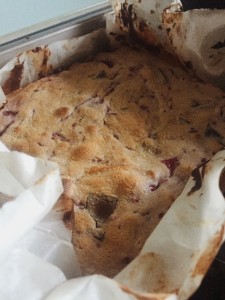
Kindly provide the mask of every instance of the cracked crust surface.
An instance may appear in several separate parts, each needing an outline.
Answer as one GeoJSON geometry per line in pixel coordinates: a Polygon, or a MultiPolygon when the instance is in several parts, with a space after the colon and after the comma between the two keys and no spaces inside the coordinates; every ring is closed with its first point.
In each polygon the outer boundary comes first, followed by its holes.
{"type": "Polygon", "coordinates": [[[40,80],[10,94],[7,98],[7,104],[0,110],[0,125],[1,139],[9,148],[54,161],[59,164],[65,191],[58,205],[58,209],[65,210],[67,225],[73,228],[72,240],[84,274],[101,273],[112,277],[137,255],[146,239],[183,188],[193,168],[212,157],[213,154],[221,148],[224,141],[225,97],[223,92],[209,85],[199,82],[184,71],[180,66],[159,58],[140,48],[122,47],[114,51],[98,54],[89,61],[74,64],[67,70],[40,80]]]}

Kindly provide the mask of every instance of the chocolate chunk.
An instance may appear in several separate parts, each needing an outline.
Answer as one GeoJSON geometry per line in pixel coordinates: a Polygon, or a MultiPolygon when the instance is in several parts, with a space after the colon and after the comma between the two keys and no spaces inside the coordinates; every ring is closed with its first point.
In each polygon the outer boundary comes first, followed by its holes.
{"type": "Polygon", "coordinates": [[[92,217],[98,222],[103,222],[107,220],[112,213],[113,213],[117,206],[118,200],[116,197],[106,195],[102,195],[90,194],[87,199],[87,209],[92,217]]]}

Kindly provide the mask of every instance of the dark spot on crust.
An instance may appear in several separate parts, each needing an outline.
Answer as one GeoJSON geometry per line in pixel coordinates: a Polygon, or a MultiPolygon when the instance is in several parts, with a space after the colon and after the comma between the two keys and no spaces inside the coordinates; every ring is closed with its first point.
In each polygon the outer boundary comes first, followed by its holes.
{"type": "Polygon", "coordinates": [[[97,229],[93,232],[93,237],[99,241],[102,241],[100,242],[104,241],[105,237],[105,232],[99,228],[95,228],[97,229]]]}
{"type": "Polygon", "coordinates": [[[87,198],[87,209],[92,217],[97,221],[95,222],[99,222],[101,223],[107,220],[117,207],[118,199],[115,197],[106,195],[102,195],[90,194],[87,198]]]}
{"type": "Polygon", "coordinates": [[[0,136],[2,136],[10,126],[14,121],[15,120],[11,120],[11,122],[8,122],[10,123],[6,125],[0,132],[0,136]]]}
{"type": "Polygon", "coordinates": [[[221,42],[222,41],[220,41],[211,47],[213,49],[218,49],[225,48],[225,40],[221,42]]]}
{"type": "Polygon", "coordinates": [[[6,116],[13,116],[13,117],[17,115],[18,113],[19,112],[9,111],[3,111],[3,115],[6,116]]]}
{"type": "Polygon", "coordinates": [[[153,184],[149,185],[150,191],[155,191],[157,188],[158,190],[158,188],[160,184],[159,183],[157,184],[153,184]]]}
{"type": "Polygon", "coordinates": [[[197,133],[197,129],[192,127],[189,129],[189,133],[197,133]]]}
{"type": "Polygon", "coordinates": [[[144,111],[150,112],[149,107],[146,105],[140,105],[140,109],[144,111]]]}
{"type": "Polygon", "coordinates": [[[214,138],[218,140],[221,140],[223,137],[213,128],[212,127],[210,124],[208,124],[205,131],[205,136],[208,137],[214,138]]]}
{"type": "Polygon", "coordinates": [[[165,214],[166,213],[163,212],[159,213],[158,218],[161,219],[162,219],[162,218],[165,214]]]}
{"type": "Polygon", "coordinates": [[[116,85],[117,84],[111,84],[106,90],[104,96],[105,97],[112,93],[115,89],[116,85]]]}
{"type": "Polygon", "coordinates": [[[158,68],[160,74],[162,75],[164,83],[167,84],[165,83],[169,83],[169,79],[165,72],[162,70],[164,69],[158,68]]]}
{"type": "Polygon", "coordinates": [[[19,88],[23,72],[24,63],[20,63],[18,62],[10,72],[9,78],[6,81],[3,86],[3,90],[6,95],[15,90],[19,88]]]}
{"type": "Polygon", "coordinates": [[[113,61],[109,60],[102,60],[104,61],[100,61],[103,63],[109,67],[109,68],[113,68],[114,66],[114,65],[113,61]]]}
{"type": "Polygon", "coordinates": [[[143,66],[139,65],[137,65],[129,67],[129,71],[135,74],[136,75],[141,68],[143,66]]]}
{"type": "Polygon", "coordinates": [[[190,61],[184,61],[184,63],[185,67],[189,70],[192,70],[193,68],[192,62],[190,61]]]}
{"type": "Polygon", "coordinates": [[[129,264],[129,263],[134,259],[128,256],[122,258],[122,263],[125,265],[129,264]]]}
{"type": "Polygon", "coordinates": [[[144,217],[149,216],[151,216],[151,211],[150,210],[147,210],[140,212],[140,215],[144,217]]]}
{"type": "Polygon", "coordinates": [[[100,79],[108,77],[106,76],[106,72],[104,70],[100,72],[96,75],[96,79],[100,79]]]}
{"type": "Polygon", "coordinates": [[[190,124],[190,121],[185,118],[182,116],[181,116],[178,118],[179,124],[190,124]]]}
{"type": "Polygon", "coordinates": [[[119,140],[119,136],[117,134],[113,133],[113,137],[117,139],[118,140],[119,140]]]}
{"type": "Polygon", "coordinates": [[[204,164],[208,162],[208,160],[207,159],[203,157],[201,160],[202,164],[204,164]]]}
{"type": "Polygon", "coordinates": [[[191,107],[198,107],[200,104],[198,101],[194,100],[193,100],[191,104],[191,107]]]}
{"type": "Polygon", "coordinates": [[[56,139],[67,142],[69,141],[69,139],[65,137],[65,136],[58,132],[54,132],[52,135],[52,139],[56,139]]]}
{"type": "Polygon", "coordinates": [[[68,229],[72,230],[73,226],[73,211],[68,211],[64,213],[63,217],[63,221],[65,225],[68,229]]]}

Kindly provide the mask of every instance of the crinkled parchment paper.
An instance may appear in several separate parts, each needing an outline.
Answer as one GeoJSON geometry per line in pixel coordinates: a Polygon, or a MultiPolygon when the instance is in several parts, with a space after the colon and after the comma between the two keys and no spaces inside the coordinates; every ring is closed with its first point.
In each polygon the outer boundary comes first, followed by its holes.
{"type": "MultiPolygon", "coordinates": [[[[108,299],[113,300],[144,299],[148,300],[165,299],[169,300],[180,299],[187,299],[199,285],[210,264],[217,253],[224,239],[225,204],[223,195],[219,187],[219,181],[222,171],[225,167],[225,150],[220,152],[207,164],[194,170],[183,192],[174,203],[147,241],[138,257],[132,262],[113,279],[98,275],[80,277],[80,272],[71,242],[71,233],[64,226],[62,222],[62,213],[56,211],[52,208],[62,192],[62,186],[57,166],[53,163],[34,158],[18,152],[9,152],[1,143],[0,148],[0,243],[0,299],[49,299],[108,299]]],[[[8,93],[42,76],[47,75],[63,67],[72,61],[82,59],[108,46],[109,41],[105,30],[100,30],[89,35],[71,40],[62,41],[28,51],[18,56],[7,64],[0,72],[0,82],[2,89],[0,93],[0,100],[4,103],[5,99],[3,91],[8,93]]]]}
{"type": "Polygon", "coordinates": [[[219,181],[220,175],[225,166],[225,150],[217,153],[208,164],[194,170],[182,193],[176,200],[146,242],[139,256],[132,262],[121,272],[116,276],[116,280],[140,292],[147,292],[151,286],[151,292],[174,292],[178,295],[178,299],[186,299],[196,288],[200,283],[214,256],[218,251],[224,240],[225,210],[225,200],[219,188],[219,181]]]}
{"type": "MultiPolygon", "coordinates": [[[[28,299],[29,290],[34,287],[47,285],[47,281],[50,287],[52,287],[66,279],[61,270],[45,262],[27,250],[23,249],[19,245],[23,238],[28,235],[33,228],[51,211],[55,203],[63,190],[59,171],[57,165],[51,162],[47,162],[37,158],[34,158],[25,154],[16,152],[11,152],[0,142],[0,191],[1,195],[0,212],[0,262],[1,266],[0,271],[0,299],[28,299]]],[[[40,291],[34,289],[34,295],[40,291]]]]}
{"type": "Polygon", "coordinates": [[[225,9],[195,9],[183,12],[181,0],[156,0],[152,1],[146,0],[111,0],[113,6],[116,13],[116,21],[121,29],[127,31],[143,40],[149,44],[165,49],[170,52],[175,53],[186,68],[194,72],[200,79],[210,82],[219,86],[225,89],[225,9]]]}
{"type": "Polygon", "coordinates": [[[3,104],[5,99],[4,94],[7,94],[29,83],[37,80],[42,77],[58,71],[63,67],[67,66],[72,62],[79,61],[93,54],[106,48],[108,43],[108,39],[105,30],[103,29],[88,35],[73,39],[60,41],[44,46],[37,47],[20,54],[4,66],[0,71],[0,100],[3,104]]]}
{"type": "Polygon", "coordinates": [[[194,72],[196,76],[204,80],[220,86],[221,88],[225,88],[225,13],[225,9],[218,10],[218,9],[213,10],[207,9],[196,9],[184,12],[174,11],[174,7],[172,6],[164,10],[163,17],[163,23],[174,51],[177,56],[186,68],[194,72]]]}
{"type": "Polygon", "coordinates": [[[115,12],[115,20],[117,24],[122,31],[126,31],[132,33],[130,34],[136,35],[146,43],[172,51],[173,51],[169,40],[166,32],[162,26],[162,13],[164,8],[168,7],[173,2],[170,0],[156,0],[152,1],[146,0],[138,1],[140,0],[110,0],[111,3],[115,12]]]}

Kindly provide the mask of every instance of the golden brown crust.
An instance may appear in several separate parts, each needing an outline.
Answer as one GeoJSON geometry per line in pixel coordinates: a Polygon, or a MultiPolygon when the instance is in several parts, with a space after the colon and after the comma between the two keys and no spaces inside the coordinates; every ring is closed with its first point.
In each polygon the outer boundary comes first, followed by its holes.
{"type": "Polygon", "coordinates": [[[69,228],[73,217],[68,211],[74,209],[73,242],[84,274],[99,273],[113,276],[138,254],[146,239],[183,188],[193,168],[209,158],[222,147],[224,140],[225,97],[222,91],[209,85],[202,83],[191,77],[180,67],[157,57],[142,49],[122,47],[114,52],[100,53],[90,61],[75,64],[67,71],[42,79],[8,95],[6,105],[0,112],[0,122],[1,140],[10,148],[55,161],[59,164],[65,191],[58,204],[58,209],[66,211],[65,219],[69,228]]]}

